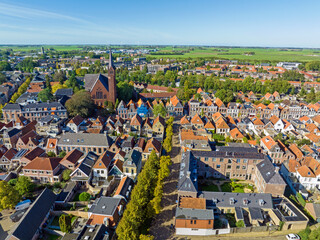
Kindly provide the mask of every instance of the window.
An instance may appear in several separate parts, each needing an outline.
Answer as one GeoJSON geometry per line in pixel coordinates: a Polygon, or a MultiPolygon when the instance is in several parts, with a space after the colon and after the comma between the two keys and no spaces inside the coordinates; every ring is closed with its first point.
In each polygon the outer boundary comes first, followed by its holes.
{"type": "Polygon", "coordinates": [[[239,163],[240,163],[240,159],[237,159],[236,162],[239,163]]]}
{"type": "Polygon", "coordinates": [[[222,158],[221,157],[220,162],[223,162],[225,160],[222,158]]]}
{"type": "Polygon", "coordinates": [[[206,156],[204,160],[207,162],[208,160],[208,158],[206,156]]]}
{"type": "Polygon", "coordinates": [[[232,163],[232,160],[230,159],[228,159],[228,163],[232,163]]]}
{"type": "Polygon", "coordinates": [[[215,162],[217,160],[214,158],[212,158],[212,162],[215,162]]]}
{"type": "Polygon", "coordinates": [[[231,169],[231,165],[227,165],[227,169],[231,169]]]}
{"type": "Polygon", "coordinates": [[[97,91],[96,94],[96,99],[103,99],[103,93],[99,91],[97,91]]]}
{"type": "Polygon", "coordinates": [[[236,166],[236,169],[240,169],[240,166],[236,166]]]}
{"type": "Polygon", "coordinates": [[[217,165],[216,168],[219,169],[220,169],[220,165],[217,165]]]}
{"type": "Polygon", "coordinates": [[[242,166],[242,169],[245,170],[246,168],[246,166],[242,166]]]}
{"type": "Polygon", "coordinates": [[[245,159],[244,158],[243,163],[247,163],[247,159],[245,159]]]}

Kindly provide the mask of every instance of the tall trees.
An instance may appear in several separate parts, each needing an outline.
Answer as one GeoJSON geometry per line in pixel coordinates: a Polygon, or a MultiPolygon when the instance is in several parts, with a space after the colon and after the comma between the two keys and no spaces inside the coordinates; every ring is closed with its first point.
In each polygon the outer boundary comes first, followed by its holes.
{"type": "Polygon", "coordinates": [[[25,176],[19,176],[15,186],[15,188],[19,193],[22,196],[29,193],[34,189],[34,185],[30,179],[31,178],[29,178],[25,176]]]}
{"type": "Polygon", "coordinates": [[[119,240],[127,240],[125,239],[139,240],[141,234],[145,234],[148,227],[150,223],[150,219],[155,215],[153,204],[151,201],[155,196],[155,189],[157,184],[158,178],[158,173],[160,166],[159,158],[157,156],[154,150],[153,150],[150,155],[138,177],[138,181],[133,190],[131,195],[131,199],[127,206],[122,218],[119,223],[116,232],[119,240]]]}
{"type": "Polygon", "coordinates": [[[134,89],[132,85],[127,82],[119,82],[117,85],[117,92],[118,98],[125,101],[126,102],[130,101],[132,99],[133,89],[134,89]]]}
{"type": "Polygon", "coordinates": [[[50,88],[47,88],[43,89],[43,90],[39,92],[38,97],[39,98],[41,102],[53,101],[54,99],[54,97],[50,90],[50,88]]]}
{"type": "Polygon", "coordinates": [[[70,116],[74,116],[79,115],[83,117],[88,117],[92,115],[95,107],[94,103],[89,93],[85,91],[80,91],[76,93],[66,102],[66,107],[70,116]]]}
{"type": "Polygon", "coordinates": [[[8,62],[4,61],[0,61],[0,72],[3,71],[11,71],[12,70],[10,64],[8,62]]]}
{"type": "Polygon", "coordinates": [[[0,181],[0,211],[4,210],[2,209],[14,208],[16,204],[20,201],[20,197],[19,193],[14,187],[10,185],[5,181],[0,181]]]}
{"type": "Polygon", "coordinates": [[[153,109],[153,114],[155,117],[159,115],[164,118],[165,118],[167,114],[167,110],[166,109],[163,105],[164,104],[158,103],[160,104],[156,104],[153,109]]]}
{"type": "Polygon", "coordinates": [[[59,223],[60,229],[61,231],[66,233],[70,232],[72,228],[71,223],[72,216],[70,215],[62,214],[59,218],[59,223]]]}

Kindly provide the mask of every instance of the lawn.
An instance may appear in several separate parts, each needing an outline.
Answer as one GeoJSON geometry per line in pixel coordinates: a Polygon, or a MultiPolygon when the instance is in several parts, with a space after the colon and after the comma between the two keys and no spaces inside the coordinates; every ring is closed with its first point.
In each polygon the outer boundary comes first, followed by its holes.
{"type": "Polygon", "coordinates": [[[227,183],[223,183],[221,186],[222,193],[223,192],[231,192],[232,191],[231,184],[230,182],[225,182],[227,183]]]}
{"type": "Polygon", "coordinates": [[[50,225],[53,226],[58,226],[59,228],[59,216],[55,216],[53,220],[50,225]]]}
{"type": "Polygon", "coordinates": [[[201,187],[202,191],[206,191],[219,192],[219,189],[217,185],[213,184],[214,185],[202,185],[201,187]]]}

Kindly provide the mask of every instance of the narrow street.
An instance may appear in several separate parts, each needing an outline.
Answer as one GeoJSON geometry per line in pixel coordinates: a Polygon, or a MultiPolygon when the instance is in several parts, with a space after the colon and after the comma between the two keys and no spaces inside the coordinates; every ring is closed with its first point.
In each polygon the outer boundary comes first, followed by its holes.
{"type": "Polygon", "coordinates": [[[174,226],[174,221],[173,221],[175,213],[177,196],[177,187],[179,172],[180,162],[181,158],[180,153],[179,130],[179,126],[175,120],[173,127],[173,144],[172,151],[170,155],[172,160],[172,164],[170,167],[171,172],[169,177],[165,180],[163,190],[162,206],[162,210],[155,218],[152,223],[150,230],[150,234],[155,235],[155,240],[172,239],[174,234],[174,230],[169,228],[172,223],[174,226]]]}

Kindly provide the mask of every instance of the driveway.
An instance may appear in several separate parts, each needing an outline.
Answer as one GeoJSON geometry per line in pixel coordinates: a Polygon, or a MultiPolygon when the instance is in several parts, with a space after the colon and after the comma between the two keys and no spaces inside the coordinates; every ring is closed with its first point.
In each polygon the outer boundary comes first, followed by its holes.
{"type": "Polygon", "coordinates": [[[4,239],[8,236],[10,231],[14,229],[13,228],[16,223],[13,223],[10,218],[10,217],[13,212],[14,211],[8,210],[2,210],[0,214],[0,239],[4,239]]]}
{"type": "Polygon", "coordinates": [[[150,234],[155,236],[154,240],[159,240],[168,239],[172,238],[174,234],[174,230],[170,229],[170,225],[174,223],[173,219],[175,215],[176,204],[177,196],[177,187],[181,157],[180,153],[179,130],[179,125],[174,121],[173,128],[174,133],[173,138],[173,145],[172,150],[170,154],[172,162],[172,164],[170,167],[170,173],[169,177],[165,179],[163,189],[163,196],[161,204],[162,206],[162,211],[156,216],[151,225],[150,230],[150,234]]]}

